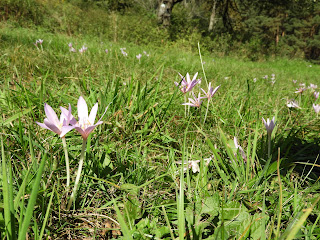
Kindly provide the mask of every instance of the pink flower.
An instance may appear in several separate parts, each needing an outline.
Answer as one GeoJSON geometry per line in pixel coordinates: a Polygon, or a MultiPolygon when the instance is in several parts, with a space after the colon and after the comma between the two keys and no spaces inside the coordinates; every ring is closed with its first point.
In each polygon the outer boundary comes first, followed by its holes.
{"type": "Polygon", "coordinates": [[[315,89],[313,90],[317,89],[318,86],[314,84],[311,83],[308,88],[311,89],[315,89]]]}
{"type": "Polygon", "coordinates": [[[234,141],[235,147],[238,151],[239,149],[239,152],[241,155],[244,161],[245,160],[246,162],[247,158],[246,155],[242,147],[238,144],[237,139],[238,138],[234,137],[234,141]]]}
{"type": "Polygon", "coordinates": [[[108,54],[108,49],[105,49],[105,53],[108,54]]]}
{"type": "Polygon", "coordinates": [[[136,58],[140,61],[140,60],[142,56],[143,55],[139,54],[135,56],[137,57],[136,58]]]}
{"type": "Polygon", "coordinates": [[[210,100],[220,87],[221,86],[217,86],[214,90],[211,86],[211,81],[208,86],[208,92],[205,92],[205,90],[201,88],[201,89],[204,93],[205,94],[207,99],[210,100]]]}
{"type": "Polygon", "coordinates": [[[196,79],[198,74],[198,71],[194,76],[192,80],[191,81],[189,73],[186,74],[186,78],[179,73],[180,76],[182,80],[180,84],[176,82],[174,82],[177,87],[180,87],[180,90],[184,93],[191,91],[194,86],[201,81],[199,80],[201,79],[196,79]]]}
{"type": "Polygon", "coordinates": [[[287,100],[287,107],[292,108],[296,108],[301,109],[301,108],[295,100],[287,100]]]}
{"type": "Polygon", "coordinates": [[[120,48],[121,52],[123,55],[123,56],[127,57],[128,55],[126,51],[125,53],[126,48],[120,48]]]}
{"type": "Polygon", "coordinates": [[[319,114],[320,110],[320,105],[316,104],[313,104],[314,112],[315,110],[316,114],[319,114]]]}
{"type": "Polygon", "coordinates": [[[300,87],[299,89],[296,89],[295,93],[300,93],[301,94],[307,89],[303,88],[300,87]]]}
{"type": "Polygon", "coordinates": [[[275,122],[275,118],[274,116],[270,122],[269,118],[267,118],[267,121],[262,117],[263,122],[267,130],[268,135],[272,135],[271,134],[276,124],[275,122]]]}
{"type": "Polygon", "coordinates": [[[82,136],[84,140],[86,140],[91,132],[93,131],[95,127],[103,123],[101,120],[104,114],[102,116],[95,125],[94,123],[98,109],[98,103],[95,104],[91,110],[90,115],[88,115],[88,107],[86,103],[86,102],[82,96],[80,96],[78,102],[77,106],[78,110],[78,122],[74,123],[74,127],[82,136]]]}
{"type": "Polygon", "coordinates": [[[87,48],[84,44],[80,50],[79,48],[79,51],[81,54],[85,52],[86,50],[87,52],[87,48]]]}
{"type": "Polygon", "coordinates": [[[45,103],[44,108],[47,118],[44,119],[44,123],[35,122],[41,127],[47,129],[56,133],[61,137],[64,137],[67,132],[71,131],[74,127],[75,126],[70,126],[69,123],[72,123],[72,119],[73,117],[71,113],[71,107],[69,103],[69,110],[65,109],[66,108],[60,107],[60,108],[62,112],[60,116],[60,121],[58,118],[55,112],[52,108],[52,107],[45,103]]]}
{"type": "Polygon", "coordinates": [[[188,105],[194,107],[200,107],[202,102],[201,99],[204,98],[200,96],[200,91],[197,98],[193,92],[192,91],[193,98],[188,98],[190,102],[188,103],[184,103],[181,105],[188,105]]]}
{"type": "Polygon", "coordinates": [[[319,92],[316,92],[316,90],[313,94],[316,100],[319,98],[319,92]]]}

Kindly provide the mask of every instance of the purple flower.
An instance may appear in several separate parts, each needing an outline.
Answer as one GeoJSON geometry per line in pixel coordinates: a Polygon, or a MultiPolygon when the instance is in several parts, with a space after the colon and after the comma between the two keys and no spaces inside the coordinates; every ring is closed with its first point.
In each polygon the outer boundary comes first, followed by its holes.
{"type": "Polygon", "coordinates": [[[299,89],[296,89],[295,93],[300,93],[301,94],[307,89],[303,88],[300,87],[299,89]]]}
{"type": "Polygon", "coordinates": [[[238,151],[239,149],[239,152],[244,160],[246,161],[247,159],[246,155],[242,147],[238,144],[237,139],[238,138],[234,137],[234,141],[235,147],[238,151]]]}
{"type": "Polygon", "coordinates": [[[181,104],[184,105],[188,105],[194,107],[200,107],[202,102],[201,99],[204,98],[200,96],[200,91],[197,98],[193,92],[192,91],[193,98],[188,98],[190,102],[181,104]]]}
{"type": "Polygon", "coordinates": [[[262,78],[267,79],[268,79],[268,75],[266,75],[262,78]]]}
{"type": "Polygon", "coordinates": [[[191,91],[194,86],[198,83],[199,83],[200,79],[197,79],[198,71],[194,76],[192,80],[191,81],[189,73],[186,74],[186,78],[179,73],[179,74],[182,79],[180,86],[179,83],[175,82],[174,82],[176,86],[180,87],[180,90],[184,93],[191,91]]]}
{"type": "Polygon", "coordinates": [[[287,107],[292,108],[296,108],[300,109],[301,108],[295,100],[287,100],[287,107]]]}
{"type": "Polygon", "coordinates": [[[308,88],[311,89],[315,89],[313,90],[317,89],[318,86],[314,84],[311,83],[308,88]]]}
{"type": "Polygon", "coordinates": [[[86,102],[82,96],[80,96],[78,102],[77,106],[78,110],[78,120],[79,121],[74,124],[74,128],[81,134],[84,140],[86,140],[91,132],[93,131],[95,127],[103,123],[101,120],[104,114],[102,116],[96,124],[94,124],[98,108],[98,103],[95,104],[92,109],[90,113],[90,115],[88,115],[88,107],[86,102]]]}
{"type": "Polygon", "coordinates": [[[70,131],[75,127],[68,124],[74,122],[72,121],[73,117],[71,113],[71,107],[69,103],[69,110],[65,109],[66,108],[60,107],[60,108],[62,112],[60,116],[60,120],[59,121],[58,117],[52,107],[45,103],[44,107],[45,113],[47,118],[44,119],[44,123],[35,122],[41,127],[47,129],[54,132],[60,136],[60,137],[64,137],[66,133],[70,131]]]}
{"type": "Polygon", "coordinates": [[[81,54],[85,52],[86,50],[87,52],[87,48],[84,44],[80,50],[79,48],[79,51],[81,54]]]}
{"type": "Polygon", "coordinates": [[[271,134],[276,124],[275,122],[275,118],[274,116],[270,122],[269,118],[267,118],[267,121],[262,117],[263,122],[266,128],[268,135],[272,135],[271,134]]]}
{"type": "Polygon", "coordinates": [[[73,47],[71,41],[68,45],[69,48],[72,48],[73,47]]]}
{"type": "MultiPolygon", "coordinates": [[[[184,165],[187,165],[184,167],[184,171],[189,170],[187,169],[192,169],[192,171],[193,173],[200,172],[200,169],[199,164],[201,160],[190,160],[192,161],[184,162],[184,165]]],[[[212,157],[209,158],[205,159],[204,160],[205,164],[207,167],[212,159],[212,157]]],[[[182,162],[180,161],[175,162],[178,164],[182,164],[182,162]]]]}
{"type": "Polygon", "coordinates": [[[313,94],[316,100],[319,98],[319,92],[316,92],[316,90],[313,94]]]}
{"type": "Polygon", "coordinates": [[[105,53],[108,54],[108,49],[105,49],[105,53]]]}
{"type": "Polygon", "coordinates": [[[217,86],[214,90],[211,86],[211,81],[208,86],[208,92],[205,92],[205,90],[201,88],[201,89],[204,93],[204,94],[207,96],[203,98],[208,98],[206,99],[210,100],[220,87],[221,86],[217,86]]]}
{"type": "Polygon", "coordinates": [[[316,114],[319,114],[320,110],[320,105],[316,104],[313,104],[314,112],[315,110],[316,114]]]}
{"type": "Polygon", "coordinates": [[[297,80],[292,80],[292,81],[295,85],[297,82],[297,80]]]}
{"type": "Polygon", "coordinates": [[[123,56],[127,57],[129,55],[125,52],[126,48],[120,48],[121,52],[123,55],[123,56]]]}
{"type": "Polygon", "coordinates": [[[136,58],[140,61],[140,60],[142,56],[143,55],[139,54],[135,56],[137,57],[136,58]]]}

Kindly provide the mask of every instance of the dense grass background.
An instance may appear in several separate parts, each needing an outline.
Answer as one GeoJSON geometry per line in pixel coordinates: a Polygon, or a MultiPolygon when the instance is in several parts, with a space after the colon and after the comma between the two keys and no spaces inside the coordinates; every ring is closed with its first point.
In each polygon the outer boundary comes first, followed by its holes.
{"type": "MultiPolygon", "coordinates": [[[[312,89],[308,89],[300,95],[295,92],[300,83],[319,84],[319,67],[301,60],[273,59],[254,63],[241,57],[224,57],[202,52],[202,65],[199,54],[176,46],[155,47],[124,42],[112,42],[90,35],[76,37],[2,25],[0,32],[1,81],[0,100],[3,147],[2,166],[12,164],[12,193],[2,192],[2,210],[1,234],[15,238],[21,231],[26,210],[32,196],[36,196],[30,225],[27,231],[29,238],[76,239],[100,238],[147,239],[245,239],[316,239],[320,233],[319,222],[319,167],[318,163],[319,147],[319,119],[311,106],[315,101],[312,89]],[[80,95],[86,99],[90,110],[94,103],[99,102],[98,119],[102,114],[106,106],[111,104],[103,119],[104,124],[96,128],[88,140],[86,156],[78,197],[72,211],[66,211],[67,201],[65,163],[61,141],[56,135],[40,128],[34,121],[44,122],[45,114],[43,109],[45,101],[60,114],[59,106],[71,104],[75,117],[77,101],[80,95]],[[183,94],[175,87],[174,81],[180,81],[178,72],[184,75],[188,72],[193,76],[197,71],[202,79],[200,86],[206,90],[206,81],[221,87],[210,102],[208,116],[204,124],[204,118],[207,106],[205,100],[200,109],[190,108],[185,111],[183,94]],[[267,134],[261,119],[275,116],[277,124],[272,136],[272,157],[267,157],[267,134]],[[193,173],[191,169],[183,173],[180,161],[200,160],[200,173],[193,173]],[[41,160],[45,161],[44,169],[37,194],[31,194],[41,160]],[[5,217],[7,196],[15,198],[14,205],[10,206],[13,225],[8,226],[5,217]],[[243,159],[234,147],[233,141],[234,135],[246,153],[247,159],[243,159]],[[84,54],[70,52],[68,45],[70,41],[77,50],[84,45],[89,49],[84,54]],[[287,99],[295,99],[302,109],[287,108],[287,99]],[[45,40],[40,48],[33,44],[40,38],[45,40]],[[122,56],[120,49],[125,47],[128,57],[122,56]],[[214,159],[207,166],[204,159],[211,157],[214,159]],[[275,84],[271,83],[271,74],[275,74],[275,84]],[[135,56],[142,53],[140,61],[135,56]]],[[[81,138],[75,131],[66,136],[73,174],[76,170],[81,149],[81,138]]],[[[5,168],[1,176],[3,189],[6,188],[7,177],[5,168]]],[[[196,86],[196,94],[200,89],[196,86]]]]}

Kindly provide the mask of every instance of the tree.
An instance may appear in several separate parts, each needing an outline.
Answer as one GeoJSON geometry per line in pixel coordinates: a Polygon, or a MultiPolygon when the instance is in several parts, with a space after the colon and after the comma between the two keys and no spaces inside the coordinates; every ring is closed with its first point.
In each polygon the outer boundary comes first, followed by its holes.
{"type": "Polygon", "coordinates": [[[165,27],[167,27],[170,25],[171,21],[171,16],[172,10],[175,4],[176,4],[183,1],[184,0],[159,0],[159,4],[157,14],[159,24],[161,24],[165,27]]]}

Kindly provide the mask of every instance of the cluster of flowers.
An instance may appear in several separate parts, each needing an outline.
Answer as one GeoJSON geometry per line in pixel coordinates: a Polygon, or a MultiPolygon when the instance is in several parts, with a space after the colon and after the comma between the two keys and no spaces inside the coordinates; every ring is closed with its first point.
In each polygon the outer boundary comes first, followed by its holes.
{"type": "MultiPolygon", "coordinates": [[[[275,117],[273,117],[271,121],[268,117],[266,121],[262,116],[262,120],[264,124],[267,131],[268,139],[268,157],[270,157],[271,147],[271,136],[272,132],[276,125],[275,117]]],[[[184,171],[187,171],[188,169],[192,169],[192,172],[195,173],[200,172],[200,169],[199,164],[202,160],[191,160],[184,163],[184,171]]],[[[236,137],[234,137],[235,157],[237,157],[237,153],[239,153],[241,157],[244,161],[245,162],[247,161],[247,157],[245,152],[243,148],[240,146],[236,137]]],[[[206,158],[204,160],[205,165],[208,166],[212,159],[213,159],[213,155],[212,157],[206,158]]],[[[176,162],[178,164],[182,164],[181,160],[176,162]]]]}
{"type": "Polygon", "coordinates": [[[70,103],[68,110],[66,108],[60,107],[61,111],[60,120],[59,120],[57,115],[50,105],[45,103],[44,108],[47,118],[45,118],[43,123],[36,122],[39,126],[54,132],[58,134],[61,138],[65,136],[65,134],[74,129],[78,131],[85,140],[88,138],[89,134],[93,131],[95,127],[103,123],[100,119],[95,125],[94,123],[96,116],[98,108],[98,102],[94,105],[89,116],[88,113],[88,108],[86,102],[82,96],[80,96],[78,102],[77,106],[78,112],[78,122],[74,117],[71,112],[71,107],[70,103]]]}
{"type": "Polygon", "coordinates": [[[42,39],[37,39],[39,40],[36,40],[35,44],[34,42],[35,46],[38,46],[38,44],[42,45],[43,41],[42,39]]]}
{"type": "Polygon", "coordinates": [[[83,139],[82,149],[79,164],[78,170],[76,175],[75,182],[71,196],[68,203],[67,210],[69,210],[75,198],[81,174],[85,154],[85,150],[87,139],[92,131],[96,128],[95,127],[103,123],[101,120],[105,113],[107,108],[101,118],[94,124],[98,109],[98,103],[95,104],[91,110],[90,114],[88,114],[88,107],[86,102],[81,95],[78,100],[77,106],[78,112],[78,122],[74,117],[71,112],[71,106],[69,103],[68,111],[66,108],[60,107],[61,111],[60,120],[50,105],[45,103],[44,108],[46,116],[44,123],[36,122],[40,127],[47,129],[59,135],[62,141],[64,147],[66,164],[67,178],[67,189],[69,188],[70,180],[70,171],[68,153],[65,139],[65,135],[69,132],[74,129],[78,131],[81,135],[83,139]]]}
{"type": "MultiPolygon", "coordinates": [[[[275,73],[271,74],[271,78],[270,78],[272,86],[273,85],[274,85],[276,81],[275,78],[275,74],[273,74],[275,73]]],[[[263,76],[262,78],[266,80],[269,79],[269,76],[267,75],[263,76]]],[[[257,82],[257,78],[254,78],[253,81],[254,83],[257,82]]]]}
{"type": "MultiPolygon", "coordinates": [[[[69,43],[68,45],[70,53],[71,52],[76,52],[76,50],[73,46],[72,43],[69,43]]],[[[87,51],[88,48],[84,45],[79,49],[79,51],[81,54],[87,51]]]]}
{"type": "MultiPolygon", "coordinates": [[[[300,83],[299,86],[299,88],[296,88],[295,94],[296,93],[300,94],[300,97],[307,89],[311,90],[312,93],[314,98],[316,102],[319,97],[319,92],[318,92],[315,90],[319,87],[316,85],[311,83],[307,88],[305,83],[300,83]]],[[[289,107],[291,107],[300,108],[298,104],[294,101],[292,100],[286,105],[289,107]]],[[[317,115],[320,111],[320,105],[318,104],[313,103],[313,108],[317,115]]],[[[296,84],[297,82],[297,80],[293,80],[293,83],[296,84]]]]}
{"type": "Polygon", "coordinates": [[[198,83],[201,83],[201,79],[197,79],[197,77],[198,73],[195,74],[192,80],[191,79],[189,73],[186,74],[186,77],[182,76],[179,72],[179,74],[181,78],[182,79],[180,83],[176,82],[174,82],[177,87],[179,87],[182,93],[185,94],[188,92],[191,92],[193,98],[188,98],[189,102],[181,104],[184,105],[188,105],[194,107],[200,107],[202,103],[202,99],[208,99],[209,102],[213,96],[217,91],[220,87],[221,86],[217,86],[214,90],[211,86],[211,82],[209,83],[207,93],[205,90],[201,88],[201,89],[205,95],[204,97],[201,96],[201,92],[199,92],[197,97],[195,94],[192,90],[198,83]]]}
{"type": "MultiPolygon", "coordinates": [[[[72,52],[77,52],[77,51],[73,46],[71,42],[69,44],[68,42],[69,51],[72,52]]],[[[88,49],[84,44],[79,50],[79,51],[81,54],[87,51],[88,49]]],[[[126,57],[128,56],[128,53],[126,52],[126,48],[120,48],[120,50],[123,56],[126,57]]],[[[37,48],[39,43],[42,47],[43,40],[42,39],[38,39],[38,40],[34,43],[37,48]]],[[[140,63],[140,60],[143,55],[140,52],[136,57],[139,61],[140,63]]],[[[146,52],[147,51],[143,51],[143,54],[148,57],[151,55],[146,52]]],[[[104,49],[105,53],[108,54],[109,52],[109,50],[108,49],[104,49]]]]}

